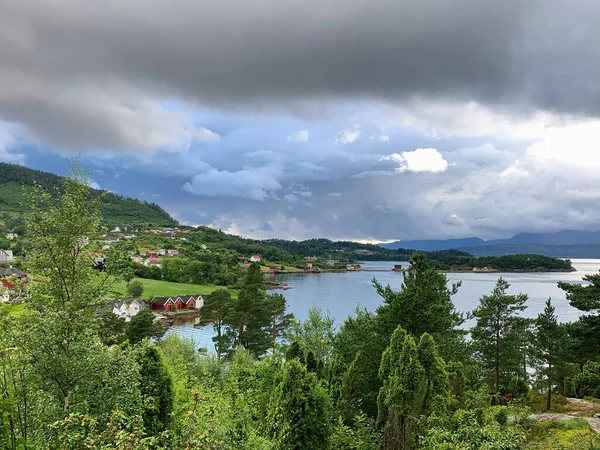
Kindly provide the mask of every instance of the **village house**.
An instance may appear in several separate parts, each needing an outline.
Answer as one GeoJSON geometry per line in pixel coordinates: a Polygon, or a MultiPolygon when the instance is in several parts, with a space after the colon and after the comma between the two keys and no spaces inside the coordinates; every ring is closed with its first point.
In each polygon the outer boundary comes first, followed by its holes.
{"type": "Polygon", "coordinates": [[[248,263],[249,259],[249,258],[242,256],[237,257],[238,263],[242,263],[243,264],[248,263]]]}
{"type": "Polygon", "coordinates": [[[112,230],[110,231],[113,233],[117,233],[121,232],[121,231],[120,227],[116,227],[112,230]]]}
{"type": "Polygon", "coordinates": [[[160,268],[162,263],[162,258],[149,258],[144,261],[144,265],[149,266],[155,266],[160,268]]]}
{"type": "Polygon", "coordinates": [[[179,254],[178,250],[174,249],[170,249],[166,250],[166,256],[174,257],[179,255],[179,254]]]}
{"type": "Polygon", "coordinates": [[[0,302],[6,303],[10,302],[16,304],[20,304],[23,300],[21,296],[20,297],[21,292],[19,287],[15,284],[14,280],[12,281],[5,278],[0,279],[0,302]]]}
{"type": "Polygon", "coordinates": [[[0,269],[0,279],[2,279],[10,277],[15,277],[16,279],[23,280],[27,280],[27,276],[24,272],[17,268],[13,268],[12,267],[8,268],[4,268],[0,269]]]}
{"type": "Polygon", "coordinates": [[[330,265],[335,265],[339,264],[339,260],[332,259],[328,259],[327,261],[326,259],[326,263],[330,265]]]}
{"type": "Polygon", "coordinates": [[[157,252],[154,250],[150,250],[146,252],[146,256],[149,257],[155,257],[157,256],[157,252]]]}
{"type": "Polygon", "coordinates": [[[165,256],[166,254],[166,250],[162,249],[160,249],[157,251],[157,255],[160,256],[165,256]]]}
{"type": "Polygon", "coordinates": [[[313,268],[313,264],[311,263],[305,263],[304,266],[304,268],[309,270],[313,268]]]}
{"type": "Polygon", "coordinates": [[[249,262],[261,262],[261,256],[257,254],[255,254],[251,256],[249,260],[251,261],[249,262]]]}
{"type": "Polygon", "coordinates": [[[19,234],[10,232],[6,234],[6,239],[11,240],[15,239],[19,236],[17,235],[19,234]]]}
{"type": "Polygon", "coordinates": [[[125,319],[126,322],[130,321],[132,317],[138,314],[141,310],[149,308],[148,304],[145,300],[141,299],[123,299],[118,301],[113,304],[112,312],[116,315],[125,319]]]}
{"type": "Polygon", "coordinates": [[[139,255],[133,255],[131,258],[132,261],[137,264],[142,264],[144,263],[144,259],[139,255]]]}
{"type": "Polygon", "coordinates": [[[317,259],[317,257],[315,256],[307,256],[306,255],[305,260],[310,261],[316,261],[317,259]]]}
{"type": "Polygon", "coordinates": [[[172,311],[184,309],[200,309],[204,304],[204,298],[200,295],[186,295],[184,296],[178,296],[156,297],[151,300],[150,305],[150,309],[158,311],[172,311]]]}
{"type": "Polygon", "coordinates": [[[0,249],[0,262],[7,262],[9,263],[14,262],[13,254],[12,250],[4,250],[0,249]]]}

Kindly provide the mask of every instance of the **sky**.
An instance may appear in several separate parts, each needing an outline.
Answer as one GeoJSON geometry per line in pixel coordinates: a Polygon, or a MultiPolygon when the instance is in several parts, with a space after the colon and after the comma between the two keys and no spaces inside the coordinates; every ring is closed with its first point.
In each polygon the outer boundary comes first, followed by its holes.
{"type": "Polygon", "coordinates": [[[182,223],[213,226],[245,237],[298,239],[321,237],[367,241],[461,237],[504,238],[523,231],[600,230],[600,2],[593,0],[243,0],[10,0],[2,2],[0,18],[0,160],[64,175],[69,157],[77,156],[97,187],[159,204],[182,223]]]}

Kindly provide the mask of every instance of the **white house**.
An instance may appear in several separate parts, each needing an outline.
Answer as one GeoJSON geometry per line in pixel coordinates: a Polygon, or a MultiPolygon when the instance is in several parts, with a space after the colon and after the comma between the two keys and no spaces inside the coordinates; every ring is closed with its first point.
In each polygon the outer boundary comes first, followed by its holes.
{"type": "Polygon", "coordinates": [[[261,260],[261,256],[257,254],[255,254],[250,257],[250,262],[260,262],[261,260]]]}
{"type": "Polygon", "coordinates": [[[144,300],[140,299],[124,299],[115,303],[112,310],[113,314],[125,319],[126,322],[129,322],[133,316],[137,315],[142,309],[148,309],[148,304],[144,300]]]}
{"type": "Polygon", "coordinates": [[[10,232],[6,234],[6,239],[11,240],[12,240],[18,237],[18,235],[19,234],[10,232]]]}
{"type": "Polygon", "coordinates": [[[165,256],[166,254],[166,250],[162,249],[160,249],[157,251],[157,255],[161,256],[165,256]]]}
{"type": "Polygon", "coordinates": [[[12,250],[4,250],[0,249],[0,262],[6,262],[11,263],[9,262],[14,262],[13,254],[12,250]]]}
{"type": "Polygon", "coordinates": [[[178,250],[174,249],[168,249],[170,250],[166,250],[166,256],[178,256],[179,254],[178,250]]]}
{"type": "Polygon", "coordinates": [[[0,286],[0,303],[8,303],[10,299],[10,294],[8,288],[6,288],[2,286],[0,286]]]}
{"type": "Polygon", "coordinates": [[[112,230],[110,231],[113,233],[117,233],[121,232],[121,231],[120,227],[116,227],[112,230]]]}

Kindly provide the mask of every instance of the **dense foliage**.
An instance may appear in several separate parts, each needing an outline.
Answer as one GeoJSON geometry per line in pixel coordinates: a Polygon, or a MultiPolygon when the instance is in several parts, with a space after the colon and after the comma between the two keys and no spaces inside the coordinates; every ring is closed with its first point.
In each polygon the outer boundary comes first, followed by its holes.
{"type": "Polygon", "coordinates": [[[471,270],[475,268],[483,269],[486,268],[502,272],[521,271],[557,271],[566,272],[575,270],[572,265],[571,261],[567,259],[552,258],[547,256],[527,254],[517,254],[500,256],[476,257],[467,254],[461,255],[456,255],[442,254],[434,259],[436,267],[445,270],[471,270]]]}

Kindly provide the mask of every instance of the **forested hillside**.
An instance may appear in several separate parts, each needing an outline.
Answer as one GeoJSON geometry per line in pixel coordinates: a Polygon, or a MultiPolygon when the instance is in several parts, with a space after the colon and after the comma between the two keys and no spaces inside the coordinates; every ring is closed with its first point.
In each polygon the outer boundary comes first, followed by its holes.
{"type": "MultiPolygon", "coordinates": [[[[342,261],[379,261],[383,260],[396,261],[407,261],[415,251],[404,249],[390,250],[371,244],[365,244],[348,241],[334,241],[327,239],[312,239],[301,241],[293,241],[280,239],[260,240],[244,238],[239,236],[228,234],[222,231],[207,227],[199,227],[191,236],[191,241],[205,244],[211,246],[232,250],[241,255],[259,254],[265,259],[273,261],[293,263],[308,256],[312,256],[324,259],[330,258],[342,261]]],[[[455,250],[424,252],[430,260],[437,260],[448,257],[471,257],[468,253],[455,250]]]]}
{"type": "MultiPolygon", "coordinates": [[[[7,213],[14,218],[21,216],[24,211],[25,194],[35,182],[50,193],[56,193],[61,187],[63,178],[57,175],[12,164],[0,163],[0,213],[7,213]]],[[[109,226],[129,226],[139,224],[151,224],[155,226],[170,226],[178,224],[171,216],[158,205],[119,195],[99,190],[92,190],[91,195],[102,200],[101,212],[104,223],[109,226]]]]}

